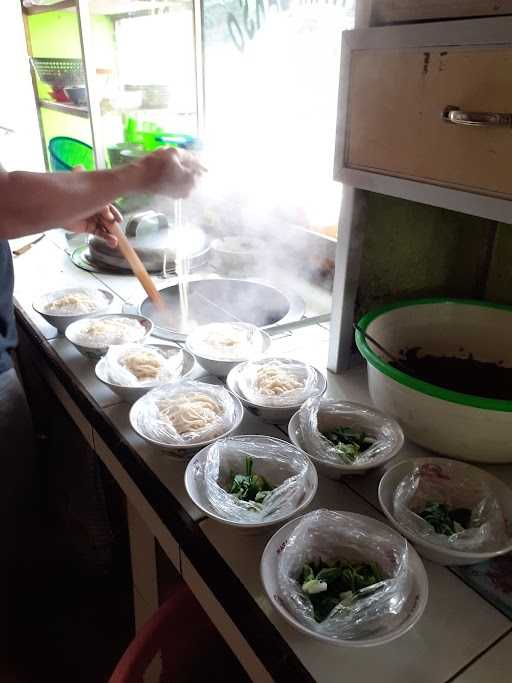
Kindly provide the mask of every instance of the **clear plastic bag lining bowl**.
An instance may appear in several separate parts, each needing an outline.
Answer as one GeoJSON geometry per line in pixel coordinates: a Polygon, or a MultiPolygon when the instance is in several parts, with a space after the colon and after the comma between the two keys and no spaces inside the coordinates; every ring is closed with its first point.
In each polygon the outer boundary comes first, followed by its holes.
{"type": "Polygon", "coordinates": [[[412,534],[438,545],[464,552],[493,552],[502,548],[510,539],[502,509],[497,498],[487,483],[478,477],[478,468],[463,463],[440,458],[439,464],[427,463],[419,464],[398,484],[393,497],[393,514],[397,521],[412,534]],[[447,505],[449,509],[467,509],[471,511],[470,527],[449,536],[435,531],[434,527],[419,515],[429,503],[439,503],[447,505]]]}
{"type": "Polygon", "coordinates": [[[247,362],[238,367],[238,390],[249,402],[261,407],[291,407],[299,405],[313,395],[322,393],[325,385],[319,372],[312,366],[297,360],[282,358],[266,358],[247,362]]]}
{"type": "MultiPolygon", "coordinates": [[[[124,344],[111,346],[103,359],[103,372],[107,380],[113,384],[125,387],[136,387],[155,386],[175,382],[180,376],[183,368],[184,356],[181,350],[175,353],[175,347],[169,347],[173,353],[165,353],[165,349],[161,349],[142,344],[124,344]],[[124,361],[132,354],[143,354],[149,361],[147,373],[154,369],[158,376],[138,377],[127,366],[124,361]]],[[[144,367],[140,366],[140,373],[144,373],[144,367]]]]}
{"type": "Polygon", "coordinates": [[[278,564],[278,582],[280,589],[280,596],[295,619],[311,630],[339,640],[352,640],[366,637],[384,628],[387,619],[396,617],[407,603],[413,584],[409,563],[408,546],[406,540],[396,532],[382,523],[362,515],[320,509],[305,515],[293,531],[279,557],[278,564]],[[385,578],[370,588],[349,606],[336,608],[319,624],[315,619],[311,600],[301,587],[300,578],[304,564],[314,562],[320,559],[329,563],[340,560],[344,562],[375,562],[385,578]]]}
{"type": "Polygon", "coordinates": [[[230,430],[234,423],[237,403],[231,393],[221,386],[196,381],[186,380],[176,384],[164,385],[156,388],[147,393],[134,404],[131,414],[135,429],[151,440],[169,446],[184,446],[215,439],[230,430]],[[175,417],[167,418],[163,410],[170,411],[175,417]]]}
{"type": "Polygon", "coordinates": [[[307,400],[299,410],[299,425],[306,452],[319,459],[334,464],[355,465],[359,466],[369,464],[376,465],[387,460],[399,451],[403,444],[404,438],[402,430],[396,421],[369,407],[355,403],[324,400],[319,397],[314,397],[307,400]],[[324,436],[321,432],[333,430],[337,427],[348,427],[356,431],[363,432],[374,441],[369,447],[357,454],[354,460],[347,457],[335,447],[329,439],[324,436]]]}
{"type": "Polygon", "coordinates": [[[243,523],[255,523],[268,522],[288,515],[298,507],[306,494],[305,485],[307,471],[311,464],[307,456],[291,444],[272,437],[253,436],[244,438],[227,438],[218,441],[210,447],[204,465],[204,479],[207,496],[212,507],[230,519],[243,523]],[[264,478],[274,488],[262,503],[239,500],[235,495],[226,492],[233,474],[244,474],[246,470],[246,458],[252,458],[253,473],[264,478]]]}

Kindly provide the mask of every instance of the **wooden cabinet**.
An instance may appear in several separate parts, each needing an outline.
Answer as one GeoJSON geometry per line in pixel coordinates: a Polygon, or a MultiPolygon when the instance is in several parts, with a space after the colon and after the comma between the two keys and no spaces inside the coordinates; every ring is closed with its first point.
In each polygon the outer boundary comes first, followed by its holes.
{"type": "Polygon", "coordinates": [[[485,194],[512,198],[512,127],[480,127],[446,122],[441,114],[448,104],[473,112],[512,112],[512,48],[491,48],[469,49],[443,46],[434,48],[427,47],[411,50],[363,50],[354,54],[351,67],[351,88],[348,114],[349,138],[346,154],[346,166],[391,174],[416,180],[432,182],[485,194]]]}
{"type": "Polygon", "coordinates": [[[499,18],[368,29],[344,33],[336,168],[337,178],[349,184],[509,222],[512,218],[512,172],[510,165],[512,153],[512,18],[499,18]],[[449,105],[472,114],[498,113],[511,114],[499,127],[492,118],[487,125],[471,125],[448,122],[442,114],[449,105]],[[379,176],[387,176],[389,181],[379,180],[379,176]]]}
{"type": "Polygon", "coordinates": [[[371,0],[371,25],[380,25],[404,22],[416,22],[430,20],[451,19],[512,14],[512,0],[371,0]]]}

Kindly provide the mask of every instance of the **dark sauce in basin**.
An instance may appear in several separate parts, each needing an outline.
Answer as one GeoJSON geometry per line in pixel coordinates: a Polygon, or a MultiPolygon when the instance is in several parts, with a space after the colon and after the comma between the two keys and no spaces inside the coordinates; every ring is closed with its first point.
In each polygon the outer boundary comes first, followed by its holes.
{"type": "MultiPolygon", "coordinates": [[[[502,362],[494,363],[475,359],[471,354],[464,357],[446,356],[438,356],[427,354],[420,355],[420,347],[401,350],[401,361],[411,370],[410,374],[416,378],[447,389],[459,392],[492,399],[499,399],[512,401],[512,368],[503,366],[502,362]]],[[[401,370],[404,368],[391,361],[391,366],[401,370]]]]}

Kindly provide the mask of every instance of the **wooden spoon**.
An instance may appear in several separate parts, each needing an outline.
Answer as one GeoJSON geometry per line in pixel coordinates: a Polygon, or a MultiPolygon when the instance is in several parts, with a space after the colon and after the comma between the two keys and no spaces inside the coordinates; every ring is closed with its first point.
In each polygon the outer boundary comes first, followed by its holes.
{"type": "Polygon", "coordinates": [[[159,310],[163,310],[167,307],[163,298],[157,289],[141,260],[131,245],[125,234],[122,230],[118,222],[113,222],[109,227],[110,232],[117,238],[119,249],[128,262],[134,274],[138,279],[152,302],[159,310]]]}

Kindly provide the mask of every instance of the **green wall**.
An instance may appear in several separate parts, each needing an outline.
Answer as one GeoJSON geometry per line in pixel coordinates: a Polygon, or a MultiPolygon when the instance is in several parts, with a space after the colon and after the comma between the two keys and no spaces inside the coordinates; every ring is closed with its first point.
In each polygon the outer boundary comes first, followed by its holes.
{"type": "Polygon", "coordinates": [[[367,215],[357,308],[359,314],[381,304],[403,298],[442,295],[460,297],[486,298],[512,304],[512,226],[451,211],[373,193],[366,193],[367,215]]]}
{"type": "MultiPolygon", "coordinates": [[[[65,11],[38,14],[29,16],[29,26],[33,57],[41,57],[81,58],[81,50],[77,16],[76,12],[65,11]]],[[[90,125],[88,119],[49,110],[43,108],[41,112],[46,143],[53,137],[60,135],[74,137],[91,145],[92,139],[90,125]]],[[[105,16],[91,16],[91,22],[94,44],[94,55],[97,67],[112,68],[114,61],[114,31],[112,19],[105,16]]],[[[38,81],[38,88],[39,96],[44,99],[51,99],[48,94],[51,88],[38,81]]]]}
{"type": "Polygon", "coordinates": [[[496,239],[494,245],[493,256],[489,276],[487,283],[486,298],[502,303],[512,304],[512,225],[500,223],[497,227],[496,239]]]}

